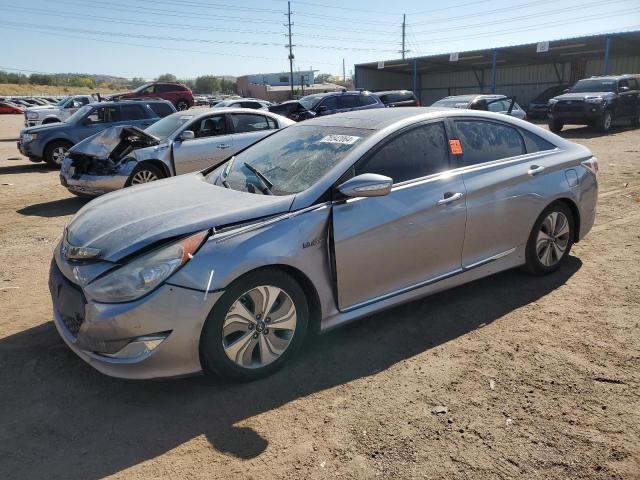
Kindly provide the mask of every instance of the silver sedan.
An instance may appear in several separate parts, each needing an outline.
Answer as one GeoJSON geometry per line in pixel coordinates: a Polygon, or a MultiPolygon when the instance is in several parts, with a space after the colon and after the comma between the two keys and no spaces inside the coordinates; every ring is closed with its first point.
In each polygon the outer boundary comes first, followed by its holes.
{"type": "Polygon", "coordinates": [[[247,381],[268,375],[290,360],[310,330],[324,331],[390,307],[514,267],[523,267],[535,275],[550,274],[563,265],[574,243],[580,241],[592,227],[596,211],[598,163],[589,150],[524,121],[498,114],[456,109],[408,108],[360,111],[312,119],[274,133],[215,168],[109,194],[87,204],[71,221],[55,251],[49,282],[57,330],[75,354],[108,375],[130,378],[170,377],[208,371],[247,381]]]}

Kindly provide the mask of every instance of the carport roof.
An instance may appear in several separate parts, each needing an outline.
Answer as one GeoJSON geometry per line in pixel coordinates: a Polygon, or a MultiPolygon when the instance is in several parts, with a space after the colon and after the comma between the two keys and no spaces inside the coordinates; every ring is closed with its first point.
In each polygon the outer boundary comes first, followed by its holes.
{"type": "MultiPolygon", "coordinates": [[[[413,73],[415,61],[417,73],[449,73],[457,71],[482,70],[492,67],[494,49],[497,53],[497,67],[501,68],[506,66],[511,67],[538,64],[561,63],[577,59],[603,58],[605,54],[606,38],[611,38],[609,56],[636,55],[640,54],[640,30],[634,31],[594,35],[549,41],[549,50],[544,53],[537,53],[537,43],[524,44],[469,51],[458,53],[458,61],[450,61],[450,53],[427,56],[390,60],[385,60],[383,70],[388,72],[407,73],[413,73]]],[[[356,64],[356,68],[378,70],[378,62],[356,64]]],[[[632,72],[614,72],[618,73],[634,73],[632,72]]]]}

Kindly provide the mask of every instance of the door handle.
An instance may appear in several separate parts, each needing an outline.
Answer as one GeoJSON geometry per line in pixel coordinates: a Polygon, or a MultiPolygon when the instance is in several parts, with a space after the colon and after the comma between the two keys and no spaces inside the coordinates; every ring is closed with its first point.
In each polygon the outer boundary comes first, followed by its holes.
{"type": "Polygon", "coordinates": [[[534,176],[544,171],[545,169],[545,167],[543,166],[533,165],[529,168],[528,173],[530,176],[534,176]]]}
{"type": "Polygon", "coordinates": [[[231,145],[229,144],[218,144],[217,147],[218,149],[223,150],[229,148],[230,148],[231,145]]]}
{"type": "Polygon", "coordinates": [[[445,193],[445,194],[444,198],[437,201],[437,205],[442,206],[458,200],[462,198],[464,196],[463,193],[458,192],[456,193],[445,193]]]}

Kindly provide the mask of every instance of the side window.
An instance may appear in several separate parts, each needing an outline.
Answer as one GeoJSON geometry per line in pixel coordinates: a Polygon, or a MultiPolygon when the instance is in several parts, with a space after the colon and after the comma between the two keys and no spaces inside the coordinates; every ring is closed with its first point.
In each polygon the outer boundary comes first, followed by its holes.
{"type": "Polygon", "coordinates": [[[278,126],[277,122],[273,119],[269,117],[266,117],[269,127],[269,129],[277,129],[278,127],[278,126]]]}
{"type": "Polygon", "coordinates": [[[116,106],[110,106],[106,107],[99,107],[95,109],[89,114],[87,118],[94,124],[101,123],[109,123],[116,122],[120,120],[120,108],[116,106]]]}
{"type": "Polygon", "coordinates": [[[139,93],[145,94],[149,94],[154,92],[154,85],[151,85],[141,91],[139,93]]]}
{"type": "Polygon", "coordinates": [[[242,102],[242,107],[244,108],[259,109],[263,106],[257,102],[248,101],[246,102],[242,102]]]}
{"type": "Polygon", "coordinates": [[[142,106],[137,104],[131,105],[125,105],[121,106],[121,120],[136,120],[145,119],[146,115],[144,110],[142,106]]]}
{"type": "Polygon", "coordinates": [[[215,115],[217,116],[208,117],[195,122],[192,124],[190,129],[193,130],[196,138],[203,138],[222,135],[226,134],[226,127],[224,115],[215,115]]]}
{"type": "Polygon", "coordinates": [[[502,101],[500,100],[496,100],[492,101],[488,101],[487,105],[488,107],[488,111],[495,112],[500,112],[504,110],[502,101]]]}
{"type": "Polygon", "coordinates": [[[375,99],[372,97],[368,95],[361,95],[358,97],[359,105],[361,106],[365,106],[372,105],[377,103],[375,99]]]}
{"type": "Polygon", "coordinates": [[[244,114],[232,114],[231,116],[234,133],[243,133],[252,132],[271,129],[266,117],[262,115],[244,114]]]}
{"type": "Polygon", "coordinates": [[[90,103],[88,98],[84,97],[81,97],[77,99],[79,101],[79,105],[82,106],[86,105],[90,103]]]}
{"type": "Polygon", "coordinates": [[[165,103],[161,103],[157,102],[159,103],[149,103],[148,105],[155,113],[158,117],[163,118],[168,115],[169,115],[175,111],[167,104],[165,103]]]}
{"type": "Polygon", "coordinates": [[[345,95],[338,97],[338,109],[354,108],[358,107],[358,96],[354,95],[345,95]]]}
{"type": "Polygon", "coordinates": [[[632,78],[628,79],[629,86],[631,90],[638,90],[638,83],[636,79],[635,78],[632,78]]]}
{"type": "Polygon", "coordinates": [[[527,153],[532,153],[542,151],[551,150],[556,148],[556,146],[533,133],[528,131],[529,130],[520,129],[520,132],[524,138],[526,146],[527,153]]]}
{"type": "Polygon", "coordinates": [[[337,98],[336,96],[332,96],[327,98],[321,102],[320,106],[326,107],[329,110],[334,110],[338,109],[338,103],[337,98]]]}
{"type": "Polygon", "coordinates": [[[168,84],[158,84],[157,83],[155,92],[161,93],[174,92],[178,90],[174,85],[168,84]]]}
{"type": "Polygon", "coordinates": [[[465,166],[483,163],[524,154],[525,150],[523,139],[515,128],[500,123],[475,120],[455,121],[463,150],[462,161],[465,166]]]}
{"type": "Polygon", "coordinates": [[[629,87],[629,84],[627,80],[625,79],[621,79],[618,83],[618,87],[620,90],[620,87],[629,87]]]}
{"type": "Polygon", "coordinates": [[[422,177],[444,171],[449,169],[449,158],[447,146],[447,139],[443,123],[439,122],[419,126],[400,134],[384,145],[372,155],[366,158],[355,166],[355,175],[366,173],[374,173],[390,177],[396,183],[422,177]]]}

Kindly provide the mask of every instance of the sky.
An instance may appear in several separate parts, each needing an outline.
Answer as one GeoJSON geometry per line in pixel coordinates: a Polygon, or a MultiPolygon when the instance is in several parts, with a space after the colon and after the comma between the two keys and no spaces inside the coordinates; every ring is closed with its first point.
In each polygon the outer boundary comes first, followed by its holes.
{"type": "MultiPolygon", "coordinates": [[[[237,76],[246,74],[288,71],[287,2],[282,0],[0,0],[0,70],[52,73],[67,72],[104,74],[151,79],[163,73],[173,73],[181,80],[207,74],[237,76]]],[[[293,1],[291,3],[295,70],[312,69],[341,76],[343,59],[348,77],[354,64],[400,58],[403,14],[406,18],[406,48],[408,57],[520,44],[600,33],[640,29],[640,0],[462,0],[454,2],[431,0],[405,0],[401,2],[344,0],[337,2],[326,0],[293,1]]]]}

